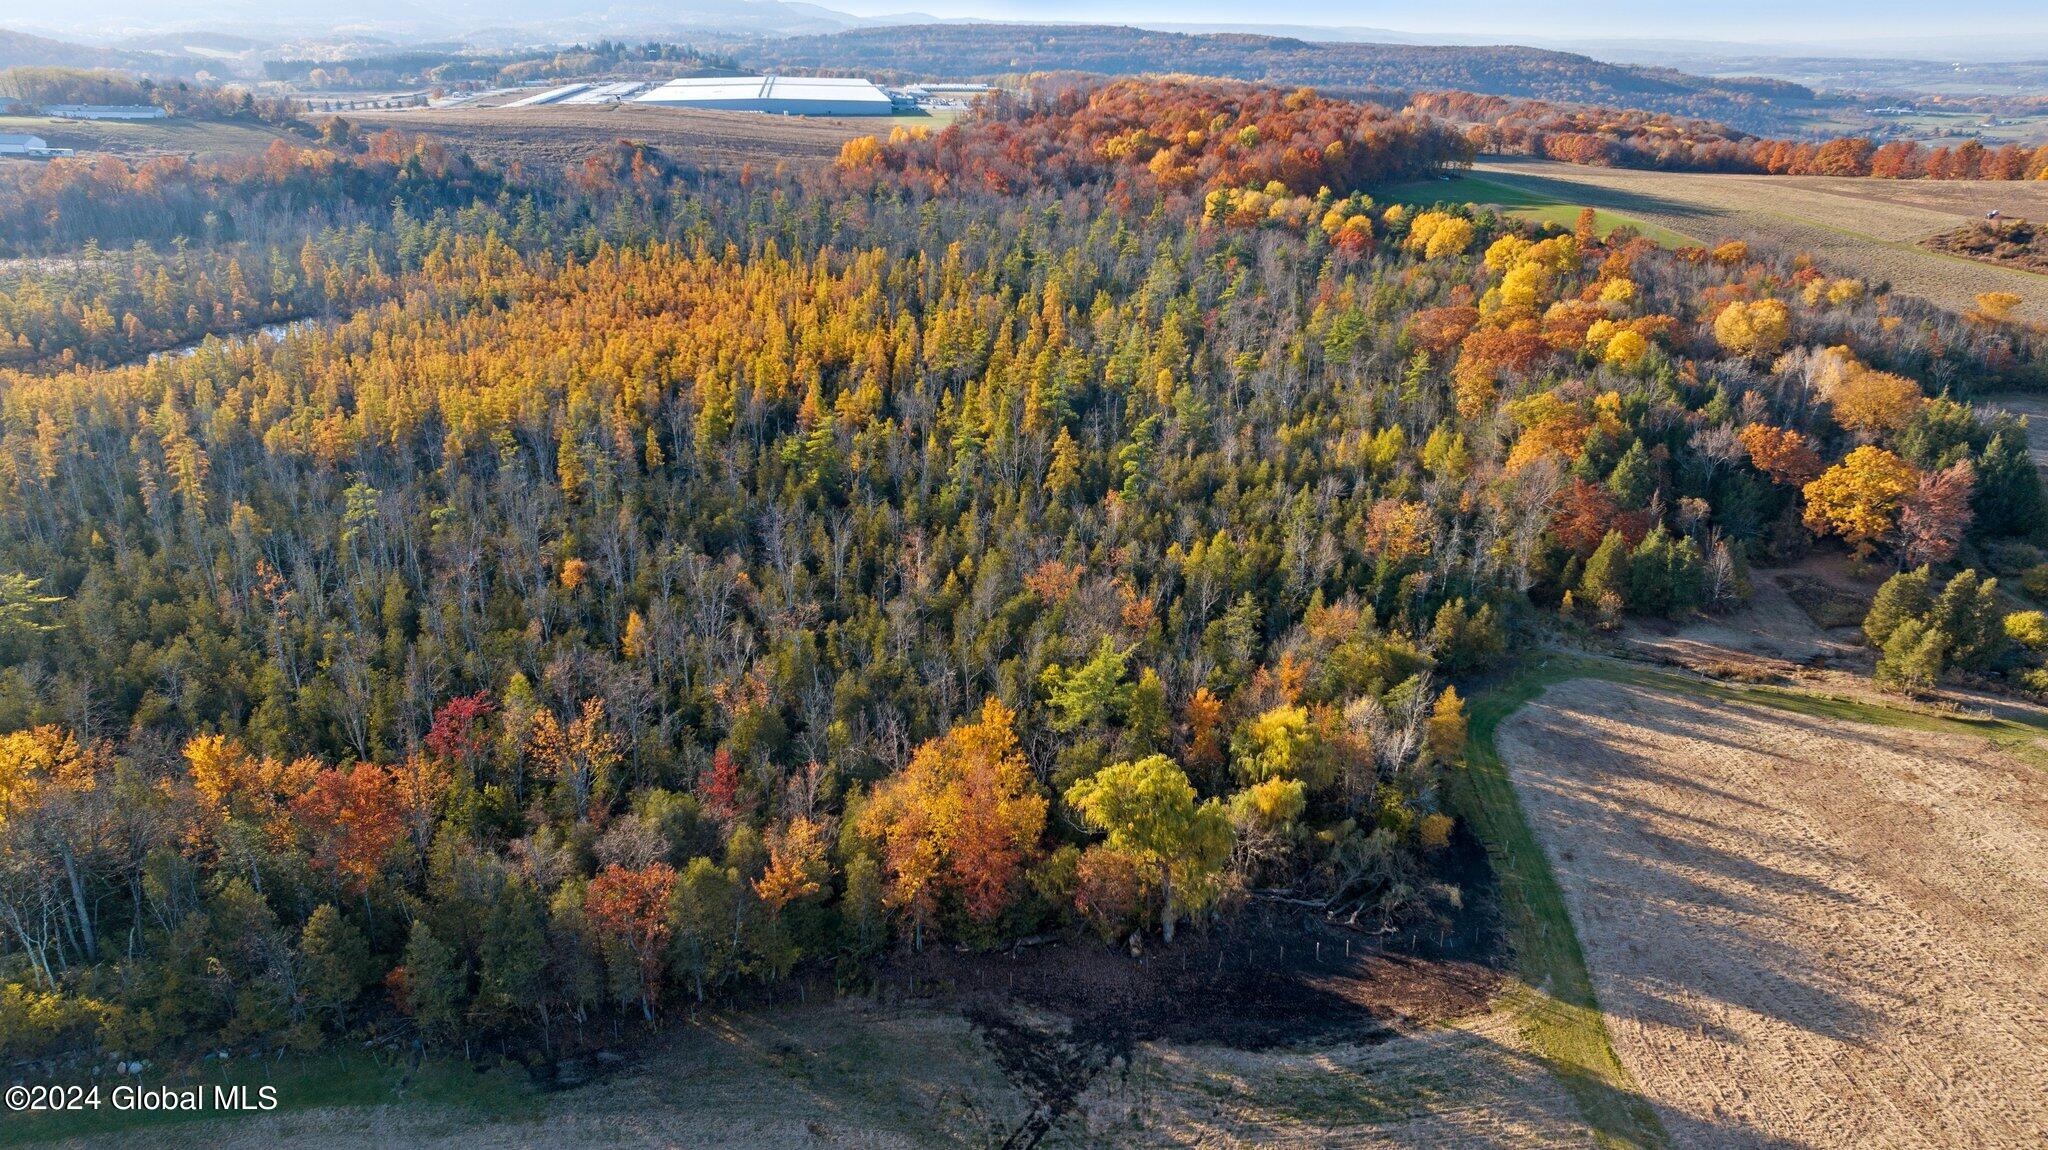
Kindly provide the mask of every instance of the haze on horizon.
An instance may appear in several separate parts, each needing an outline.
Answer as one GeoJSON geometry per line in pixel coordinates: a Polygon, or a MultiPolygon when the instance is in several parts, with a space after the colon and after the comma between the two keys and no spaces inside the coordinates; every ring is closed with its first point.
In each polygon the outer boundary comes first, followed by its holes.
{"type": "Polygon", "coordinates": [[[1906,0],[1812,0],[1789,5],[1765,0],[1736,0],[1710,5],[1591,0],[1572,4],[1479,0],[1448,7],[1304,0],[1281,13],[1213,0],[1131,0],[1111,6],[1077,0],[833,0],[818,4],[772,0],[594,0],[455,1],[373,0],[283,8],[242,0],[196,5],[145,3],[141,0],[90,0],[55,10],[44,0],[0,0],[0,27],[104,36],[177,27],[229,32],[318,27],[391,30],[446,36],[474,29],[515,27],[616,29],[619,35],[645,28],[729,25],[735,17],[760,17],[780,10],[821,17],[849,16],[849,23],[919,23],[930,19],[1147,25],[1196,29],[1274,30],[1331,29],[1334,38],[1371,39],[1376,31],[1411,42],[1439,36],[1460,42],[1595,43],[1605,41],[1692,42],[1786,54],[1837,50],[1917,56],[1946,54],[2013,59],[2048,50],[2048,7],[2025,0],[1972,0],[1964,6],[1932,6],[1906,0]]]}

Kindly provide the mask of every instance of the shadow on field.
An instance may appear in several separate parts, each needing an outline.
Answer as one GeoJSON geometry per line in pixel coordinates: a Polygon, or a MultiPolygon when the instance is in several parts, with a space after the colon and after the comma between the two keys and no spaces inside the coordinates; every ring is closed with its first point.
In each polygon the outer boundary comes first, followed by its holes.
{"type": "MultiPolygon", "coordinates": [[[[1638,966],[1629,984],[1633,1002],[1604,1002],[1610,1010],[1678,1029],[1741,1041],[1684,1000],[1705,999],[1850,1044],[1864,1044],[1884,1020],[1879,1013],[1849,997],[1850,988],[1873,993],[1879,988],[1838,964],[1815,964],[1812,953],[1786,939],[1779,920],[1786,892],[1839,905],[1852,915],[1861,909],[1857,897],[1833,885],[1713,843],[1730,829],[1649,797],[1659,791],[1696,793],[1745,811],[1744,828],[1752,836],[1778,836],[1773,847],[1798,851],[1797,821],[1787,812],[1660,764],[1661,747],[1608,730],[1593,739],[1578,715],[1539,699],[1526,713],[1517,737],[1532,745],[1571,749],[1526,758],[1516,771],[1516,786],[1556,829],[1557,866],[1586,875],[1583,913],[1596,921],[1611,915],[1630,921],[1629,952],[1678,947],[1665,962],[1638,966]],[[1739,984],[1725,985],[1690,968],[1684,954],[1733,956],[1744,975],[1739,984]],[[1661,968],[1673,977],[1661,980],[1651,972],[1661,968]]],[[[1765,754],[1718,731],[1714,705],[1660,694],[1655,707],[1624,704],[1626,723],[1711,747],[1724,754],[1765,754]]],[[[1842,727],[1831,734],[1883,746],[1883,736],[1842,727]]]]}
{"type": "Polygon", "coordinates": [[[1535,196],[1562,203],[1574,203],[1641,216],[1662,216],[1691,220],[1725,218],[1726,212],[1697,203],[1678,200],[1643,192],[1620,190],[1558,177],[1525,173],[1494,167],[1474,175],[1474,179],[1495,183],[1535,196]]]}

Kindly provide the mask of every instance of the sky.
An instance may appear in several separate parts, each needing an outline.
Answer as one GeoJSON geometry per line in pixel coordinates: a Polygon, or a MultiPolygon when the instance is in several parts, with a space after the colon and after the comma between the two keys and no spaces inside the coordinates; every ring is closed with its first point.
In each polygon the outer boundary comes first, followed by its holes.
{"type": "Polygon", "coordinates": [[[1712,0],[1694,3],[1646,2],[1642,0],[1460,0],[1456,4],[1348,3],[1337,0],[1295,0],[1283,6],[1248,5],[1230,0],[1120,0],[1115,4],[1078,0],[946,0],[907,4],[902,0],[825,0],[828,6],[862,15],[880,15],[912,8],[939,16],[1089,22],[1255,22],[1383,28],[1399,31],[1564,38],[1685,38],[1759,42],[1991,37],[2015,32],[2048,33],[2048,4],[2038,0],[1956,0],[1947,4],[1896,0],[1712,0]]]}
{"type": "MultiPolygon", "coordinates": [[[[1432,33],[1463,42],[1586,43],[1604,40],[1684,40],[1765,45],[1781,54],[1800,46],[1844,45],[1918,47],[1920,51],[1856,53],[2013,59],[2048,56],[2048,0],[1698,0],[1460,0],[1456,3],[1418,4],[1411,0],[1294,0],[1282,6],[1238,0],[808,0],[821,7],[862,16],[890,16],[912,12],[947,18],[1094,23],[1311,25],[1388,30],[1426,40],[1432,33]]],[[[689,13],[744,5],[745,0],[295,0],[282,6],[255,0],[0,0],[0,28],[93,28],[102,32],[154,26],[208,26],[231,32],[240,21],[345,24],[420,20],[458,32],[459,25],[586,17],[689,21],[689,13]]]]}

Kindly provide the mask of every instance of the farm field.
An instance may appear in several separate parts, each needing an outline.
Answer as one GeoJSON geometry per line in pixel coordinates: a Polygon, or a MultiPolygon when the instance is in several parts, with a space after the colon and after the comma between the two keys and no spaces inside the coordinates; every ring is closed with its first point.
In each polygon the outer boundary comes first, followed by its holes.
{"type": "Polygon", "coordinates": [[[2022,296],[2021,318],[2048,323],[2048,277],[1932,252],[1917,246],[1919,240],[1981,218],[1994,208],[2009,216],[2048,219],[2048,188],[2029,182],[1913,181],[1679,173],[1585,167],[1545,161],[1495,159],[1473,166],[1478,180],[1553,201],[1622,213],[1713,243],[1736,239],[1768,242],[1814,255],[1832,270],[1892,284],[1895,289],[1959,311],[1970,306],[1976,293],[2006,290],[2022,296]]]}
{"type": "Polygon", "coordinates": [[[0,116],[0,133],[25,132],[45,137],[51,146],[72,148],[82,155],[105,154],[131,158],[171,154],[208,158],[258,153],[269,147],[274,140],[294,138],[268,125],[249,123],[228,123],[181,118],[143,121],[81,121],[39,116],[0,116]]]}
{"type": "Polygon", "coordinates": [[[2048,1104],[2037,1088],[2048,1067],[2048,1015],[2038,995],[2048,931],[2048,771],[1966,734],[1885,727],[1744,705],[1739,691],[1672,692],[1655,683],[1573,679],[1557,684],[1499,726],[1497,746],[1565,896],[1617,1054],[1677,1145],[1692,1147],[2033,1146],[2048,1123],[2048,1104]]]}
{"type": "MultiPolygon", "coordinates": [[[[1391,186],[1376,198],[1384,202],[1424,207],[1443,202],[1470,202],[1497,207],[1509,216],[1542,224],[1553,224],[1569,229],[1576,225],[1579,212],[1588,203],[1552,194],[1548,189],[1525,187],[1464,174],[1449,180],[1410,181],[1391,186]]],[[[1622,226],[1631,227],[1663,246],[1673,248],[1697,244],[1697,238],[1633,214],[1596,207],[1596,225],[1603,236],[1622,226]]]]}
{"type": "Polygon", "coordinates": [[[462,108],[348,112],[344,117],[369,129],[389,128],[450,140],[492,160],[565,164],[602,151],[624,138],[656,146],[681,162],[714,167],[785,162],[799,167],[829,164],[847,138],[886,132],[894,125],[909,123],[943,126],[936,118],[922,116],[851,118],[797,117],[620,105],[596,106],[544,106],[512,109],[462,108]]]}

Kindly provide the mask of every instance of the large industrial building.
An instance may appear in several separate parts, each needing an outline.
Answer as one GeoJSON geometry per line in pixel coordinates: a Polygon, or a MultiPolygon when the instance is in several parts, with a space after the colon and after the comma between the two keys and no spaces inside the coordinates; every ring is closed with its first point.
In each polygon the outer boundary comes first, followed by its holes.
{"type": "Polygon", "coordinates": [[[749,77],[692,78],[672,80],[634,98],[635,103],[668,107],[830,116],[891,115],[895,107],[889,95],[869,80],[852,78],[755,76],[749,77]]]}

